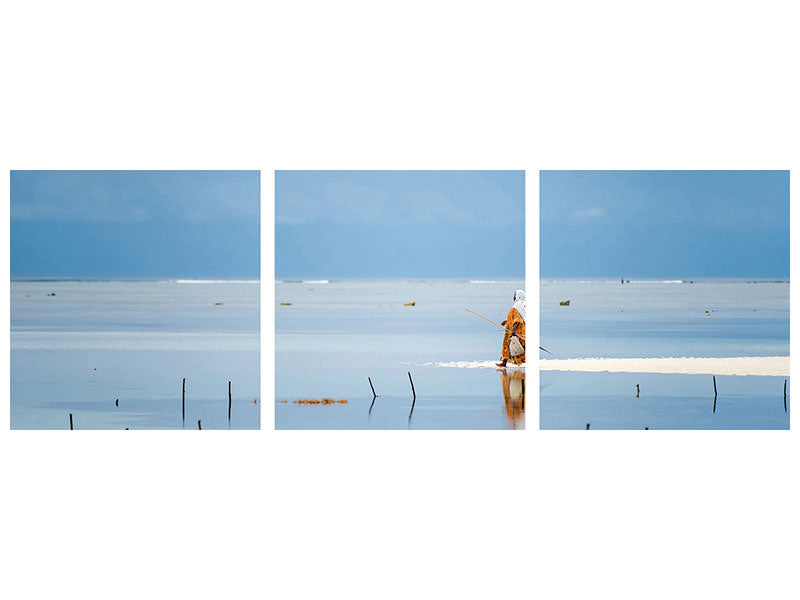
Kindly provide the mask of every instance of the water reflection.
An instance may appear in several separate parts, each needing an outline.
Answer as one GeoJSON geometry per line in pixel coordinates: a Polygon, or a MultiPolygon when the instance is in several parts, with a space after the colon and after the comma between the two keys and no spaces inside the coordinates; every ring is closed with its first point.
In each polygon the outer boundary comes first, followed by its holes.
{"type": "Polygon", "coordinates": [[[509,429],[524,429],[525,403],[525,375],[523,371],[519,370],[513,370],[510,373],[504,370],[500,372],[501,378],[501,385],[509,429]]]}
{"type": "MultiPolygon", "coordinates": [[[[784,380],[783,397],[783,405],[784,413],[788,415],[787,394],[786,387],[788,380],[784,380]]],[[[717,401],[717,395],[715,394],[714,396],[712,410],[712,414],[716,415],[717,401]]]]}

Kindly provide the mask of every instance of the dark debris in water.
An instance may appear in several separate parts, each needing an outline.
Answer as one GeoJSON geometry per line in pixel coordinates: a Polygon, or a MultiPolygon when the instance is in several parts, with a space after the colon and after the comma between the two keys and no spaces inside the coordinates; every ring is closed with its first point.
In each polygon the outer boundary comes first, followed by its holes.
{"type": "Polygon", "coordinates": [[[294,404],[313,405],[320,405],[343,404],[347,404],[349,400],[345,399],[324,398],[320,399],[298,399],[293,401],[294,404]]]}

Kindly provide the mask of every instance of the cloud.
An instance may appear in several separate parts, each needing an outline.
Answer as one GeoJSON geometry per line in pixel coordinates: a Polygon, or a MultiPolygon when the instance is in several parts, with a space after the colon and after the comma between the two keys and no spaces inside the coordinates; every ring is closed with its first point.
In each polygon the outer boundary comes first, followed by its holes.
{"type": "Polygon", "coordinates": [[[281,172],[277,180],[276,199],[276,224],[314,223],[401,226],[428,225],[457,226],[472,226],[476,225],[503,226],[511,218],[524,216],[524,200],[521,175],[515,189],[513,177],[506,176],[509,183],[500,184],[491,175],[483,177],[478,172],[447,172],[440,174],[433,172],[281,172]]]}
{"type": "Polygon", "coordinates": [[[578,218],[600,218],[604,216],[604,211],[600,208],[595,207],[587,209],[577,211],[573,214],[578,218]]]}
{"type": "Polygon", "coordinates": [[[11,219],[18,221],[86,221],[109,222],[141,222],[149,219],[151,215],[149,208],[143,205],[130,205],[123,203],[116,203],[106,198],[94,198],[83,204],[72,202],[66,203],[41,201],[27,202],[11,202],[11,219]]]}
{"type": "Polygon", "coordinates": [[[336,182],[324,187],[317,197],[294,197],[293,206],[286,202],[283,208],[289,210],[279,218],[278,222],[289,223],[300,223],[309,220],[333,223],[360,223],[365,224],[406,225],[467,224],[475,222],[476,217],[456,198],[438,191],[423,189],[386,191],[377,187],[365,186],[343,182],[336,182]]]}
{"type": "Polygon", "coordinates": [[[285,216],[280,215],[276,216],[276,223],[283,224],[302,224],[306,221],[300,218],[291,216],[285,216]]]}
{"type": "Polygon", "coordinates": [[[135,223],[156,220],[171,222],[191,222],[250,221],[259,217],[258,172],[179,172],[27,172],[11,172],[11,219],[21,221],[73,221],[135,223]]]}

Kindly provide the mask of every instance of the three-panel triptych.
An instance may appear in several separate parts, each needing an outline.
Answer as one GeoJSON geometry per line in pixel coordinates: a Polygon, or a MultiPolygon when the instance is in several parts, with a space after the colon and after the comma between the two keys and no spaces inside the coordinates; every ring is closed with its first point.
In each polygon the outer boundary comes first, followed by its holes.
{"type": "Polygon", "coordinates": [[[789,171],[279,171],[11,171],[10,424],[12,429],[232,429],[260,429],[264,410],[274,414],[275,429],[524,430],[527,409],[537,411],[540,429],[789,429],[789,171]],[[274,233],[274,280],[263,279],[262,236],[271,245],[274,233]],[[526,280],[526,248],[539,250],[538,278],[526,280]],[[260,197],[263,177],[274,178],[274,199],[260,197]],[[262,366],[274,369],[274,388],[262,389],[262,366]],[[539,231],[526,231],[526,212],[538,213],[539,231]],[[262,317],[274,320],[274,340],[264,339],[262,317]],[[526,372],[539,372],[532,391],[526,388],[526,372]],[[274,287],[274,301],[265,306],[264,285],[274,287]]]}

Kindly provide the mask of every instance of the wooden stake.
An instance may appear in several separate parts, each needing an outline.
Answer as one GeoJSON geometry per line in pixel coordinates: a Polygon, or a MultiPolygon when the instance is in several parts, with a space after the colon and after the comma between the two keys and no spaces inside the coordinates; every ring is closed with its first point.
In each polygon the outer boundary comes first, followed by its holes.
{"type": "Polygon", "coordinates": [[[370,406],[368,414],[371,414],[371,411],[373,407],[376,397],[377,399],[377,394],[376,394],[370,377],[368,377],[368,380],[373,394],[373,398],[370,406]]]}
{"type": "Polygon", "coordinates": [[[589,430],[590,428],[590,423],[587,423],[586,426],[586,430],[589,430]]]}
{"type": "Polygon", "coordinates": [[[715,376],[712,376],[714,384],[714,398],[713,411],[712,411],[715,415],[716,410],[717,396],[717,392],[716,381],[715,376]]]}
{"type": "Polygon", "coordinates": [[[185,425],[185,386],[186,380],[187,379],[183,378],[182,389],[182,421],[185,425]]]}
{"type": "Polygon", "coordinates": [[[787,381],[785,378],[784,385],[783,397],[784,403],[784,409],[786,413],[787,411],[787,396],[786,392],[787,388],[787,381]]]}
{"type": "Polygon", "coordinates": [[[202,420],[198,420],[198,430],[202,430],[201,421],[202,420]]]}
{"type": "Polygon", "coordinates": [[[637,382],[636,386],[637,392],[636,397],[639,398],[640,392],[639,385],[637,382]]]}
{"type": "Polygon", "coordinates": [[[231,394],[231,381],[229,381],[228,384],[228,394],[229,398],[228,409],[228,422],[230,425],[231,417],[232,396],[231,394]]]}
{"type": "Polygon", "coordinates": [[[69,412],[69,416],[70,430],[73,430],[73,414],[69,412]]]}
{"type": "Polygon", "coordinates": [[[410,419],[414,409],[416,398],[415,390],[412,377],[409,371],[408,373],[409,379],[411,384],[413,397],[411,410],[409,416],[409,421],[410,419]]]}

